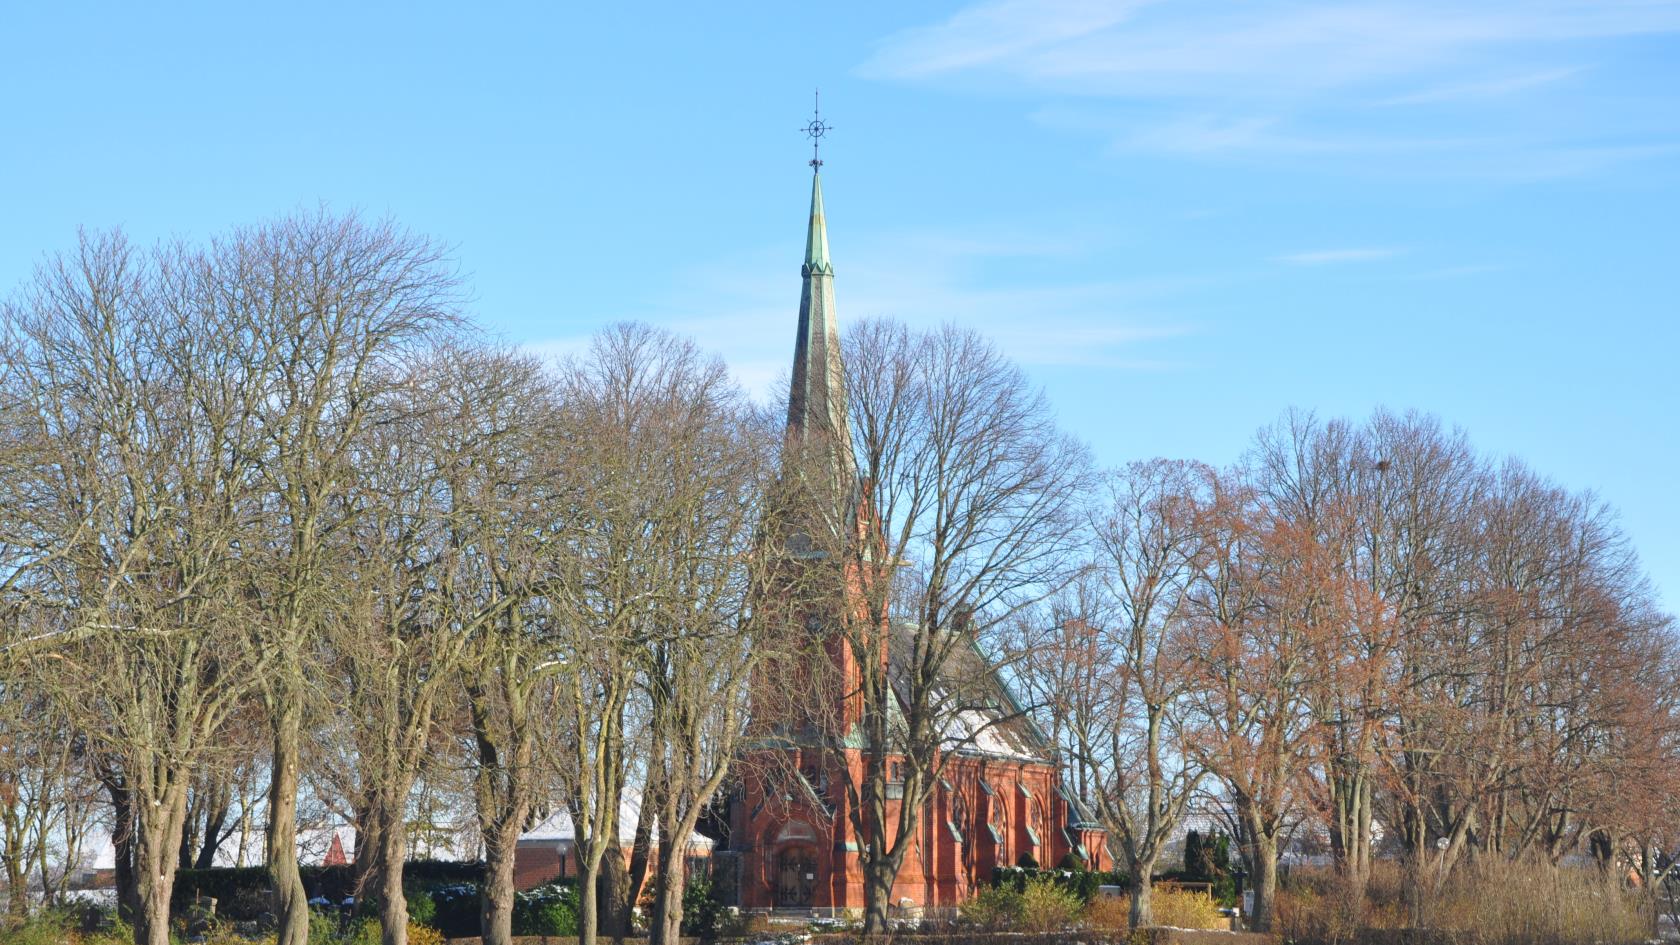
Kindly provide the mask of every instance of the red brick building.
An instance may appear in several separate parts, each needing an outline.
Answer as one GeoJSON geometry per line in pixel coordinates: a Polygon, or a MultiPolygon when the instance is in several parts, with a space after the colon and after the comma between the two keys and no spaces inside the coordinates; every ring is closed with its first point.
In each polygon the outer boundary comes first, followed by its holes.
{"type": "MultiPolygon", "coordinates": [[[[894,906],[952,906],[964,900],[1000,866],[1031,862],[1052,867],[1072,852],[1096,869],[1109,866],[1101,831],[1062,788],[1050,744],[1017,707],[1006,686],[977,651],[963,651],[952,670],[980,683],[986,696],[951,720],[953,750],[923,810],[912,846],[894,885],[891,902],[894,906]]],[[[841,763],[860,781],[864,764],[862,747],[834,750],[802,746],[796,736],[767,751],[779,752],[779,762],[743,765],[743,782],[730,800],[726,836],[714,855],[714,878],[744,909],[859,910],[864,905],[863,876],[848,814],[841,763]]],[[[788,441],[801,442],[810,430],[833,430],[834,464],[850,469],[844,383],[819,173],[814,177],[789,410],[788,441]]],[[[842,644],[821,648],[848,680],[853,672],[842,644]]],[[[846,727],[859,717],[855,705],[836,705],[829,711],[846,727]]],[[[900,672],[891,649],[884,655],[891,674],[900,672]]],[[[889,800],[888,818],[900,816],[889,800]]]]}
{"type": "MultiPolygon", "coordinates": [[[[569,814],[563,809],[555,812],[518,838],[515,850],[514,881],[516,889],[525,890],[557,880],[577,878],[581,871],[581,860],[576,848],[576,832],[569,814]]],[[[633,787],[625,789],[621,800],[618,819],[620,849],[627,866],[635,844],[641,803],[641,792],[633,787]]],[[[706,871],[715,841],[696,833],[689,836],[683,847],[683,853],[689,874],[706,871]]],[[[655,838],[653,848],[657,851],[659,839],[655,838]]]]}

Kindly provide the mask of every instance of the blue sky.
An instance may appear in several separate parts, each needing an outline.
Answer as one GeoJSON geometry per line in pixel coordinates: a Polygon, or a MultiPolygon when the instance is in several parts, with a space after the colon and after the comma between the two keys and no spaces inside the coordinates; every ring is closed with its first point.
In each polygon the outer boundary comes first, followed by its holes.
{"type": "Polygon", "coordinates": [[[1483,450],[1519,456],[1570,487],[1596,489],[1619,509],[1671,611],[1680,609],[1680,381],[1680,0],[1476,0],[981,2],[717,4],[10,4],[0,19],[0,286],[14,286],[45,252],[72,245],[77,227],[122,227],[138,238],[195,237],[317,203],[392,217],[454,245],[481,320],[509,340],[561,352],[606,322],[635,317],[692,333],[757,388],[768,388],[791,356],[810,156],[800,133],[816,85],[835,130],[825,149],[824,185],[842,318],[889,314],[922,324],[954,319],[992,334],[1044,382],[1069,426],[1108,464],[1163,454],[1225,463],[1289,406],[1360,417],[1376,405],[1426,410],[1464,427],[1483,450]]]}

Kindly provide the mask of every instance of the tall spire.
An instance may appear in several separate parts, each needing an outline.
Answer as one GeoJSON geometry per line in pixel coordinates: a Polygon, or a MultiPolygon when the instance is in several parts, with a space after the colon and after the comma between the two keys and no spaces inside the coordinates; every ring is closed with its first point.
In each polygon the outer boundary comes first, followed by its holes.
{"type": "Polygon", "coordinates": [[[804,264],[802,268],[802,274],[808,277],[813,272],[832,276],[832,265],[830,259],[822,199],[819,169],[814,172],[809,223],[804,264]]]}
{"type": "Polygon", "coordinates": [[[820,181],[820,166],[814,166],[812,192],[805,258],[801,270],[803,280],[788,412],[788,438],[806,445],[819,444],[836,472],[849,479],[853,466],[847,420],[845,387],[833,286],[833,268],[830,260],[820,181]]]}

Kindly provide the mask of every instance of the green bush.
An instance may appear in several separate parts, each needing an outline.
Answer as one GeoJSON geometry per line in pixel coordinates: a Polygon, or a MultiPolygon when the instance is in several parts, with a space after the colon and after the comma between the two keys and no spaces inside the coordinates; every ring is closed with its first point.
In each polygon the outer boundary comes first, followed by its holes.
{"type": "MultiPolygon", "coordinates": [[[[217,915],[231,920],[246,921],[257,919],[268,907],[269,874],[265,867],[217,867],[178,871],[171,902],[172,913],[183,914],[197,897],[212,897],[218,901],[217,915]]],[[[440,887],[479,882],[483,873],[483,863],[427,860],[412,860],[404,864],[404,890],[428,891],[440,887]]],[[[305,866],[299,870],[309,898],[321,897],[336,905],[353,894],[353,866],[305,866]]]]}
{"type": "Polygon", "coordinates": [[[981,889],[969,900],[959,906],[959,915],[963,922],[982,929],[992,930],[1012,927],[1020,920],[1024,906],[1023,893],[1010,886],[999,885],[981,889]]]}
{"type": "Polygon", "coordinates": [[[716,935],[725,906],[717,898],[710,878],[697,874],[685,884],[683,892],[681,932],[685,935],[691,935],[709,939],[716,935]]]}
{"type": "Polygon", "coordinates": [[[514,935],[569,936],[578,934],[578,895],[575,886],[552,884],[516,894],[512,922],[514,935]]]}
{"type": "Polygon", "coordinates": [[[329,945],[340,940],[342,922],[336,913],[313,908],[310,912],[308,940],[315,945],[329,945]]]}
{"type": "Polygon", "coordinates": [[[1030,882],[1040,879],[1046,879],[1077,897],[1081,904],[1087,903],[1094,898],[1099,887],[1103,885],[1129,886],[1129,877],[1124,874],[1112,871],[1066,870],[1061,869],[1043,870],[1018,867],[999,867],[994,870],[992,882],[993,886],[1010,888],[1018,892],[1024,892],[1030,882]]]}
{"type": "Polygon", "coordinates": [[[32,915],[19,926],[0,933],[0,940],[9,945],[59,945],[70,940],[72,926],[67,915],[59,910],[46,910],[32,915]]]}
{"type": "Polygon", "coordinates": [[[430,923],[448,938],[469,938],[480,934],[480,916],[481,900],[479,887],[471,882],[434,888],[429,894],[436,909],[430,923]]]}
{"type": "Polygon", "coordinates": [[[364,918],[352,924],[343,941],[344,945],[380,945],[382,938],[382,929],[380,921],[376,918],[364,918]]]}
{"type": "Polygon", "coordinates": [[[1236,884],[1230,869],[1230,837],[1216,831],[1205,836],[1192,829],[1186,836],[1184,854],[1184,868],[1178,875],[1184,882],[1207,883],[1212,885],[1211,894],[1220,905],[1228,907],[1237,904],[1236,884]]]}
{"type": "Polygon", "coordinates": [[[423,889],[405,890],[404,894],[409,918],[412,923],[429,927],[435,927],[435,920],[438,909],[431,891],[423,889]]]}
{"type": "Polygon", "coordinates": [[[1021,909],[1018,925],[1024,931],[1031,933],[1047,933],[1065,930],[1073,927],[1080,915],[1084,904],[1074,893],[1059,886],[1048,878],[1038,878],[1027,884],[1021,896],[1021,909]]]}

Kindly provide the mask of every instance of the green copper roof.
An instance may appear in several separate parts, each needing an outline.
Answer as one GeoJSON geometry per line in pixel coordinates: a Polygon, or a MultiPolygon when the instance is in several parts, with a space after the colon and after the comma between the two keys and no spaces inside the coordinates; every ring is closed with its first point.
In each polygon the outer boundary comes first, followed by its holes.
{"type": "Polygon", "coordinates": [[[806,274],[815,273],[832,274],[833,270],[830,258],[820,183],[820,172],[814,172],[808,234],[804,265],[806,274]]]}
{"type": "Polygon", "coordinates": [[[840,339],[835,306],[833,269],[830,260],[819,174],[814,174],[805,259],[802,265],[802,287],[789,398],[788,429],[792,440],[815,445],[830,458],[832,468],[848,486],[854,474],[845,403],[845,377],[840,355],[840,339]]]}

